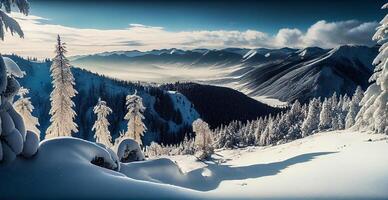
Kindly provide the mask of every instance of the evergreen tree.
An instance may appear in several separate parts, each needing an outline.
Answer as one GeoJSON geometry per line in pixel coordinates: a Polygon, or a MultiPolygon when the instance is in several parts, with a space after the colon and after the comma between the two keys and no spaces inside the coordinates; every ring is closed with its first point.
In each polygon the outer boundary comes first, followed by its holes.
{"type": "Polygon", "coordinates": [[[26,129],[35,133],[39,136],[40,134],[40,130],[36,127],[40,125],[39,124],[38,118],[33,116],[32,113],[34,109],[34,107],[31,102],[29,97],[25,97],[29,92],[29,90],[25,88],[20,88],[19,91],[18,96],[19,94],[19,99],[13,103],[13,106],[17,112],[21,115],[25,124],[26,129]]]}
{"type": "Polygon", "coordinates": [[[125,138],[129,138],[134,140],[138,142],[140,144],[142,144],[141,138],[146,130],[146,127],[143,122],[144,117],[143,114],[145,110],[145,108],[143,105],[142,99],[141,97],[137,95],[137,91],[132,95],[128,95],[126,98],[126,104],[128,111],[124,118],[124,119],[128,120],[128,126],[127,130],[124,135],[125,138]]]}
{"type": "Polygon", "coordinates": [[[257,123],[254,121],[253,120],[250,124],[246,137],[247,137],[246,140],[246,145],[251,146],[255,144],[256,143],[256,139],[255,132],[257,123]]]}
{"type": "Polygon", "coordinates": [[[51,123],[46,132],[46,138],[51,138],[61,136],[71,136],[72,132],[76,132],[78,131],[76,123],[73,121],[76,115],[75,111],[72,109],[75,105],[71,99],[78,93],[74,88],[75,82],[68,59],[65,57],[66,49],[65,45],[61,41],[59,34],[57,40],[56,50],[55,51],[56,55],[53,59],[52,64],[50,68],[51,76],[53,79],[52,83],[53,85],[53,90],[50,95],[51,104],[51,108],[49,113],[51,117],[50,121],[51,123]]]}
{"type": "Polygon", "coordinates": [[[271,142],[271,138],[273,133],[274,125],[274,119],[270,116],[269,116],[267,121],[266,126],[263,132],[260,137],[260,142],[259,142],[261,146],[265,146],[270,144],[271,142]]]}
{"type": "Polygon", "coordinates": [[[99,97],[97,104],[94,108],[93,110],[96,115],[97,115],[97,119],[94,124],[91,131],[95,131],[94,139],[95,138],[97,143],[99,143],[103,144],[107,147],[111,147],[113,145],[112,142],[112,138],[111,136],[108,128],[110,124],[107,119],[107,116],[112,113],[112,110],[107,106],[105,101],[102,101],[99,97]]]}
{"type": "Polygon", "coordinates": [[[363,97],[363,91],[360,86],[358,86],[350,102],[349,103],[349,109],[345,119],[345,128],[349,128],[353,126],[355,123],[355,122],[357,115],[361,108],[360,103],[363,97]]]}
{"type": "MultiPolygon", "coordinates": [[[[371,84],[366,91],[364,97],[361,102],[362,107],[359,113],[356,118],[356,124],[359,129],[370,130],[374,131],[376,133],[381,133],[388,134],[388,104],[387,106],[388,98],[388,42],[387,44],[388,36],[388,15],[385,15],[384,19],[380,22],[380,26],[378,27],[377,31],[373,37],[373,40],[377,41],[377,43],[381,45],[379,52],[380,52],[374,60],[372,64],[376,65],[374,73],[370,79],[371,84]]],[[[388,2],[381,8],[386,10],[388,7],[388,2]]]]}
{"type": "Polygon", "coordinates": [[[255,144],[257,145],[261,145],[260,141],[261,135],[263,132],[265,128],[265,121],[261,116],[258,121],[257,119],[257,123],[255,131],[255,144]]]}
{"type": "Polygon", "coordinates": [[[289,128],[286,136],[285,139],[290,140],[292,140],[297,139],[301,137],[301,126],[303,122],[304,118],[304,113],[303,109],[305,109],[305,107],[302,107],[298,100],[296,100],[293,104],[288,114],[287,121],[286,123],[289,125],[289,128]]]}
{"type": "Polygon", "coordinates": [[[333,108],[331,99],[326,99],[326,97],[322,105],[322,109],[319,116],[319,123],[318,127],[319,131],[326,130],[330,128],[331,128],[332,124],[332,117],[333,119],[332,110],[333,108]]]}
{"type": "Polygon", "coordinates": [[[305,137],[312,134],[314,131],[318,129],[320,112],[320,103],[318,99],[314,98],[309,103],[308,110],[306,118],[303,123],[301,128],[302,132],[302,136],[305,137]]]}
{"type": "Polygon", "coordinates": [[[5,29],[7,31],[9,30],[11,34],[16,33],[21,37],[24,37],[23,31],[17,21],[7,15],[6,13],[10,13],[11,11],[12,6],[16,5],[21,13],[25,15],[28,15],[29,11],[29,4],[27,0],[16,0],[18,1],[12,0],[4,0],[0,1],[0,8],[4,8],[4,10],[0,9],[0,40],[4,40],[5,29]]]}

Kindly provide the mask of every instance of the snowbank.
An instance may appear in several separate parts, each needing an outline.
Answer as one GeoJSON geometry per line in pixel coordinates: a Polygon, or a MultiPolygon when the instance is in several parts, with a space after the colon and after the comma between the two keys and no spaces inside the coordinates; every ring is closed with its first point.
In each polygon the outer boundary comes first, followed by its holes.
{"type": "Polygon", "coordinates": [[[180,188],[135,180],[127,177],[121,173],[91,164],[91,160],[97,157],[103,158],[105,162],[113,166],[116,164],[107,150],[93,143],[74,138],[63,137],[44,141],[40,144],[39,153],[32,158],[28,160],[18,157],[14,162],[7,164],[0,164],[0,199],[40,199],[44,198],[51,199],[113,199],[117,198],[124,199],[143,199],[148,198],[167,199],[195,199],[199,197],[198,193],[180,188]]]}

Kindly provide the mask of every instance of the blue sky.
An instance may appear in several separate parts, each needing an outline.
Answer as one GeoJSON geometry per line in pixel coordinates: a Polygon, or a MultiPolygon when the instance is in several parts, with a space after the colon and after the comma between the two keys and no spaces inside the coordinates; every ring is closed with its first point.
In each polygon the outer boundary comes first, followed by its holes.
{"type": "Polygon", "coordinates": [[[334,21],[354,20],[365,21],[375,21],[382,18],[384,13],[378,9],[386,1],[380,0],[296,0],[292,1],[280,0],[264,0],[258,1],[248,0],[244,1],[228,0],[212,0],[208,1],[202,0],[167,0],[163,1],[149,0],[142,1],[128,0],[115,1],[89,0],[30,0],[31,6],[31,14],[50,19],[51,23],[80,28],[115,29],[127,28],[129,24],[144,24],[150,26],[160,26],[170,31],[217,30],[242,30],[252,29],[274,34],[281,28],[290,27],[306,30],[310,26],[319,20],[334,21]]]}
{"type": "Polygon", "coordinates": [[[31,56],[42,58],[53,56],[52,47],[55,43],[56,37],[59,33],[68,46],[69,55],[91,54],[99,52],[127,50],[138,50],[145,51],[154,49],[171,48],[191,49],[200,48],[219,49],[232,47],[247,48],[280,48],[284,47],[299,48],[314,46],[325,48],[332,48],[345,44],[374,46],[376,43],[371,40],[379,21],[384,17],[386,11],[379,9],[385,1],[381,0],[335,0],[296,0],[292,1],[280,0],[245,1],[229,0],[143,0],[120,0],[30,0],[31,7],[29,16],[24,16],[15,12],[11,14],[20,24],[25,34],[24,38],[13,37],[8,33],[0,46],[0,51],[4,53],[14,53],[24,56],[31,56]]]}

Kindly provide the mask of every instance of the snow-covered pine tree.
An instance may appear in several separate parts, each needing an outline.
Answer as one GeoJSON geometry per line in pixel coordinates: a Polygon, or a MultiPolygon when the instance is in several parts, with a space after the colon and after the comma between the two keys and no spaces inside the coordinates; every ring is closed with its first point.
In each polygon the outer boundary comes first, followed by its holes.
{"type": "Polygon", "coordinates": [[[343,101],[341,109],[346,113],[347,113],[349,108],[349,104],[351,100],[346,93],[343,97],[343,101]]]}
{"type": "Polygon", "coordinates": [[[302,136],[305,137],[312,134],[314,131],[318,129],[320,112],[320,103],[319,99],[313,98],[309,103],[306,119],[304,121],[301,128],[302,132],[302,136]]]}
{"type": "Polygon", "coordinates": [[[357,115],[361,108],[360,103],[363,97],[364,92],[363,91],[360,86],[358,86],[349,104],[349,109],[345,119],[345,128],[349,128],[353,126],[355,123],[355,122],[357,115]]]}
{"type": "Polygon", "coordinates": [[[222,149],[223,148],[232,148],[236,146],[237,144],[236,136],[237,128],[237,123],[234,121],[228,124],[230,125],[225,126],[225,128],[221,135],[220,134],[220,139],[219,143],[222,149]]]}
{"type": "Polygon", "coordinates": [[[332,96],[332,97],[329,98],[332,110],[332,115],[335,115],[336,110],[337,112],[338,99],[337,94],[335,91],[332,96]]]}
{"type": "Polygon", "coordinates": [[[14,102],[13,106],[17,112],[21,115],[25,124],[26,130],[32,131],[32,132],[36,133],[39,138],[40,132],[40,130],[36,127],[40,125],[39,124],[38,118],[33,116],[32,114],[34,107],[30,101],[30,97],[26,97],[26,96],[29,92],[29,90],[25,88],[20,88],[18,93],[19,97],[19,99],[14,102]]]}
{"type": "MultiPolygon", "coordinates": [[[[379,53],[375,59],[374,58],[373,64],[376,65],[374,72],[369,81],[372,83],[368,88],[365,93],[365,95],[361,102],[362,107],[356,119],[356,124],[359,129],[370,130],[374,131],[376,133],[381,133],[388,134],[388,103],[388,50],[388,15],[384,15],[386,16],[381,20],[380,25],[377,29],[377,31],[373,37],[373,40],[378,41],[376,42],[382,46],[379,49],[379,53]]],[[[388,2],[381,8],[384,9],[388,9],[388,2]]]]}
{"type": "Polygon", "coordinates": [[[92,131],[95,131],[94,139],[95,138],[97,143],[99,143],[103,144],[107,147],[111,147],[113,145],[112,142],[112,138],[111,136],[108,128],[110,124],[108,120],[107,121],[107,116],[112,113],[112,110],[107,106],[105,101],[102,101],[99,97],[97,104],[94,108],[93,110],[94,112],[97,116],[95,123],[92,128],[92,131]]]}
{"type": "Polygon", "coordinates": [[[8,31],[9,30],[11,34],[17,33],[20,37],[24,37],[23,31],[22,30],[17,21],[7,15],[6,13],[10,13],[11,11],[12,6],[16,5],[21,13],[25,15],[28,15],[29,9],[29,4],[27,0],[16,0],[18,1],[12,0],[2,0],[0,2],[0,36],[1,40],[4,40],[4,34],[5,34],[4,30],[8,31]],[[4,10],[1,9],[2,8],[4,8],[4,10]]]}
{"type": "Polygon", "coordinates": [[[274,129],[275,123],[274,124],[275,119],[270,115],[268,118],[265,129],[264,130],[260,137],[260,146],[265,146],[271,144],[271,139],[273,136],[274,129]]]}
{"type": "Polygon", "coordinates": [[[241,141],[244,146],[247,146],[248,140],[249,138],[248,137],[250,129],[251,123],[250,121],[246,121],[248,122],[241,128],[242,130],[241,129],[242,135],[241,133],[242,140],[243,141],[241,141]]]}
{"type": "Polygon", "coordinates": [[[246,145],[250,146],[255,144],[256,142],[256,138],[255,134],[256,126],[257,125],[256,121],[252,121],[250,124],[246,137],[248,137],[244,140],[246,141],[246,145]]]}
{"type": "Polygon", "coordinates": [[[287,134],[285,137],[286,140],[292,140],[297,139],[301,137],[301,126],[303,122],[304,118],[304,113],[303,108],[298,100],[296,100],[293,104],[289,112],[288,113],[287,122],[285,122],[289,125],[288,129],[287,134]]]}
{"type": "MultiPolygon", "coordinates": [[[[318,130],[321,131],[326,130],[331,128],[332,124],[332,117],[333,119],[332,110],[333,110],[332,103],[331,99],[329,99],[325,98],[323,103],[322,105],[322,109],[319,116],[319,121],[318,130]]],[[[336,104],[335,105],[336,107],[336,104]]]]}
{"type": "Polygon", "coordinates": [[[50,95],[51,104],[51,108],[49,113],[51,117],[50,121],[51,123],[46,132],[46,139],[61,136],[71,136],[71,134],[78,131],[77,125],[74,121],[76,114],[73,108],[75,105],[72,99],[78,92],[74,89],[75,80],[71,71],[71,67],[69,61],[65,56],[67,51],[65,45],[61,40],[60,36],[58,34],[57,38],[57,42],[55,51],[56,55],[53,59],[52,64],[50,68],[51,76],[53,79],[52,83],[53,85],[53,90],[50,95]]]}
{"type": "Polygon", "coordinates": [[[211,131],[208,124],[206,122],[199,118],[200,119],[195,120],[192,125],[193,130],[196,134],[195,139],[195,144],[196,154],[197,158],[201,160],[208,159],[212,155],[214,150],[211,131]]]}
{"type": "Polygon", "coordinates": [[[265,128],[265,123],[263,118],[261,116],[258,121],[257,119],[257,123],[256,121],[257,124],[255,130],[255,145],[260,145],[260,139],[261,135],[263,132],[265,128]]]}
{"type": "Polygon", "coordinates": [[[124,118],[124,119],[128,120],[128,124],[127,130],[124,135],[125,138],[133,139],[141,145],[143,143],[142,142],[141,138],[146,130],[147,130],[145,125],[143,122],[144,117],[143,114],[145,110],[145,108],[143,105],[142,99],[141,97],[137,95],[137,91],[135,91],[133,95],[128,95],[126,98],[126,104],[128,111],[124,118]]]}

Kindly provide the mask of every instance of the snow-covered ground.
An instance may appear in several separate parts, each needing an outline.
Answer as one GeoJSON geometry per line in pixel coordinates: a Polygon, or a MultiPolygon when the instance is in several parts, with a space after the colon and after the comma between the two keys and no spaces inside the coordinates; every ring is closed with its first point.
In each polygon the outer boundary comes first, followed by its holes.
{"type": "Polygon", "coordinates": [[[194,189],[200,190],[213,197],[252,198],[293,198],[297,199],[304,198],[336,198],[359,199],[382,198],[388,198],[388,158],[384,152],[388,152],[388,136],[346,131],[332,131],[318,134],[289,143],[271,147],[251,147],[235,150],[222,150],[216,152],[215,162],[210,162],[206,165],[200,162],[196,162],[192,156],[181,156],[171,157],[188,176],[196,174],[195,178],[200,180],[191,180],[192,183],[201,183],[197,185],[190,185],[194,189]]]}
{"type": "Polygon", "coordinates": [[[0,199],[63,198],[94,198],[112,198],[139,199],[143,198],[208,199],[256,199],[260,198],[291,199],[310,199],[314,198],[325,199],[388,199],[388,158],[386,154],[388,150],[388,141],[386,135],[382,135],[345,131],[335,131],[317,134],[285,144],[271,147],[251,147],[234,150],[218,150],[211,161],[205,163],[199,162],[192,156],[176,156],[126,164],[122,163],[119,171],[115,171],[93,165],[90,161],[97,156],[105,159],[105,166],[116,168],[114,156],[108,151],[94,143],[74,138],[61,138],[49,140],[42,142],[38,153],[33,159],[27,160],[20,158],[10,164],[0,164],[0,199]]]}

